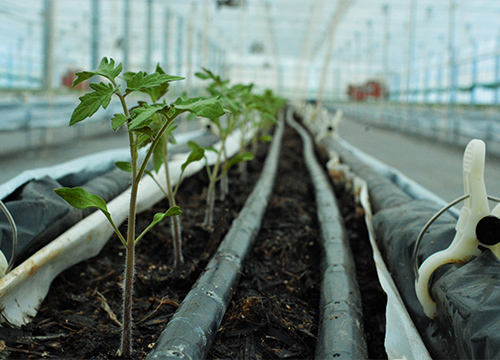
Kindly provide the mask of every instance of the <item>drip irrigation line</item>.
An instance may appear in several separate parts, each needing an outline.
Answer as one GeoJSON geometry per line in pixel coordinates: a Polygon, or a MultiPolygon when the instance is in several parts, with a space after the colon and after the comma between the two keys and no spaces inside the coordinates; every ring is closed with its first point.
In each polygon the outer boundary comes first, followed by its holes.
{"type": "Polygon", "coordinates": [[[351,359],[368,359],[368,351],[363,326],[363,317],[360,292],[356,277],[353,257],[337,202],[326,175],[315,157],[312,139],[305,129],[293,119],[293,113],[289,112],[287,119],[288,124],[298,132],[303,140],[304,157],[315,188],[318,217],[320,224],[323,246],[321,299],[320,306],[320,320],[315,358],[320,359],[338,358],[351,359]]]}
{"type": "Polygon", "coordinates": [[[225,237],[214,256],[207,265],[207,270],[202,274],[184,300],[158,339],[147,359],[203,359],[206,355],[219,327],[230,300],[237,286],[241,272],[244,260],[259,230],[272,190],[277,170],[284,124],[282,119],[276,129],[271,146],[259,179],[238,217],[233,223],[228,233],[225,237]]]}

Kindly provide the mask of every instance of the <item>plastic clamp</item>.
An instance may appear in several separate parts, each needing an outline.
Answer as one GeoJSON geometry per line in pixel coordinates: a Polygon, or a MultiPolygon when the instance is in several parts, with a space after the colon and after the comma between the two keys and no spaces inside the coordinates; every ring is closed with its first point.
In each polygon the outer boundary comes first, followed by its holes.
{"type": "Polygon", "coordinates": [[[315,139],[316,143],[318,143],[323,139],[327,137],[335,137],[337,132],[338,126],[343,115],[343,112],[340,108],[339,111],[338,109],[333,117],[329,116],[328,116],[326,121],[324,122],[323,127],[315,139]]]}
{"type": "Polygon", "coordinates": [[[490,212],[488,200],[499,201],[499,199],[487,196],[484,178],[485,156],[485,143],[477,139],[470,141],[465,151],[463,159],[463,175],[465,195],[448,205],[431,218],[421,231],[416,243],[414,253],[414,264],[417,269],[416,256],[421,239],[428,228],[442,213],[460,201],[465,200],[455,227],[456,231],[455,237],[449,247],[432,255],[424,261],[418,269],[416,275],[415,289],[417,297],[420,302],[427,317],[434,319],[436,311],[436,304],[429,292],[429,280],[436,269],[442,265],[450,263],[462,263],[481,253],[479,245],[490,249],[496,257],[500,259],[500,213],[500,203],[490,212]]]}

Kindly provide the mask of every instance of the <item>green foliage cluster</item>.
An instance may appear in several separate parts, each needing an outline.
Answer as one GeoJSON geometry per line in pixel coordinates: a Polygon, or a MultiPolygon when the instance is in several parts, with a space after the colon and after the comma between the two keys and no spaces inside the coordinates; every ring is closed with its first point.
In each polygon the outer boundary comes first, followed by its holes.
{"type": "Polygon", "coordinates": [[[210,97],[179,98],[169,103],[164,98],[168,91],[171,82],[183,80],[183,77],[167,75],[158,64],[154,73],[149,74],[143,71],[122,73],[122,65],[117,63],[112,59],[103,58],[96,70],[78,72],[73,87],[98,75],[102,81],[89,84],[91,91],[80,97],[80,102],[71,116],[70,127],[91,117],[101,108],[106,109],[114,98],[118,98],[123,111],[114,115],[110,121],[113,132],[123,128],[128,134],[130,153],[130,162],[116,162],[117,167],[131,174],[131,187],[127,234],[121,234],[112,217],[104,200],[96,194],[91,194],[82,188],[65,188],[55,189],[56,193],[71,205],[79,209],[96,208],[104,214],[122,243],[126,251],[123,299],[123,321],[121,354],[126,357],[130,357],[132,340],[132,301],[135,258],[135,246],[152,228],[167,217],[171,219],[174,239],[175,265],[180,265],[183,261],[181,243],[182,245],[179,216],[182,212],[175,199],[176,194],[187,166],[193,162],[205,159],[206,167],[210,178],[208,215],[205,222],[208,228],[212,225],[211,214],[213,210],[215,183],[219,180],[227,179],[227,172],[233,165],[253,159],[253,153],[245,150],[248,133],[253,127],[255,132],[254,141],[261,140],[269,141],[270,135],[256,136],[276,121],[276,113],[283,105],[283,101],[269,91],[265,91],[261,94],[252,94],[253,85],[230,85],[228,80],[223,80],[217,75],[206,69],[195,75],[201,79],[210,81],[206,89],[210,97]],[[175,187],[172,186],[168,161],[168,143],[174,140],[173,133],[177,126],[174,120],[184,113],[189,113],[196,117],[205,118],[216,128],[222,144],[217,150],[213,147],[203,148],[193,142],[189,143],[192,151],[181,167],[180,176],[175,187]],[[140,180],[146,174],[151,176],[162,190],[169,201],[170,207],[164,212],[155,214],[149,226],[139,235],[135,235],[135,224],[137,201],[140,180]],[[225,153],[225,145],[229,135],[237,129],[241,132],[241,152],[229,160],[225,153]],[[166,184],[160,184],[146,166],[152,161],[154,172],[158,173],[163,166],[165,168],[166,184]],[[128,98],[133,93],[146,94],[151,101],[140,101],[130,108],[127,102],[128,98]],[[217,160],[212,169],[208,163],[206,151],[216,152],[217,160]],[[138,151],[145,147],[145,156],[140,159],[138,151]]]}

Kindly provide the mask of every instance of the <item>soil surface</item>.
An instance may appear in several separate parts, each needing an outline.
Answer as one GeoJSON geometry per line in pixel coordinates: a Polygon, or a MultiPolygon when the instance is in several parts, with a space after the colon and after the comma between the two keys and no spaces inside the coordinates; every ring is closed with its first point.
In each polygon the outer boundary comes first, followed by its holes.
{"type": "MultiPolygon", "coordinates": [[[[173,269],[173,248],[170,225],[168,218],[156,226],[138,243],[136,251],[136,272],[134,290],[134,359],[145,358],[166,325],[204,268],[228,230],[233,219],[238,215],[259,176],[267,154],[268,144],[261,144],[255,155],[255,159],[248,163],[248,177],[241,177],[236,167],[231,168],[229,188],[231,193],[223,202],[216,199],[213,230],[206,230],[201,226],[205,213],[207,178],[206,172],[202,171],[184,181],[177,196],[177,201],[182,210],[183,248],[185,263],[177,269],[173,269]]],[[[117,350],[120,346],[123,271],[125,251],[119,239],[113,236],[97,257],[73,266],[55,279],[47,296],[33,321],[19,330],[0,327],[0,340],[4,340],[11,359],[44,358],[69,359],[115,359],[117,350]]],[[[164,211],[169,206],[165,199],[152,208],[138,215],[137,222],[137,234],[149,224],[155,213],[164,211]]],[[[123,225],[120,230],[125,233],[123,225]]]]}
{"type": "MultiPolygon", "coordinates": [[[[279,168],[273,194],[258,237],[245,263],[239,285],[226,313],[216,338],[208,354],[208,359],[313,359],[318,326],[320,279],[320,246],[313,187],[303,160],[301,139],[291,128],[285,128],[279,168]]],[[[119,239],[111,239],[98,257],[77,265],[62,274],[53,282],[50,292],[34,320],[21,329],[0,328],[0,344],[4,349],[5,358],[114,359],[120,344],[120,320],[122,275],[124,252],[119,239]]],[[[256,159],[248,163],[249,177],[241,178],[235,169],[230,175],[230,196],[223,202],[217,201],[216,223],[212,232],[202,228],[205,204],[206,173],[202,172],[186,180],[179,191],[178,201],[183,211],[182,218],[185,264],[177,269],[173,268],[170,222],[164,221],[139,243],[137,250],[137,266],[134,303],[134,359],[144,358],[205,266],[242,206],[258,176],[267,152],[267,144],[259,148],[256,159]]],[[[362,212],[342,187],[335,187],[355,256],[359,261],[355,262],[363,299],[364,319],[370,359],[387,358],[383,345],[385,326],[385,296],[378,283],[362,212]]],[[[167,207],[166,202],[160,202],[157,206],[139,216],[138,231],[147,226],[153,214],[167,207]]]]}

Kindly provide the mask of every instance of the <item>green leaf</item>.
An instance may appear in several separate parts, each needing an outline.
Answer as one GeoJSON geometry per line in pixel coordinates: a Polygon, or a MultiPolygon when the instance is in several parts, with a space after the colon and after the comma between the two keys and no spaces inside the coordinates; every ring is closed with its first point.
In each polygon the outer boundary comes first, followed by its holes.
{"type": "Polygon", "coordinates": [[[214,73],[209,70],[203,67],[201,72],[197,72],[196,71],[195,76],[203,80],[206,80],[211,79],[217,82],[220,82],[220,77],[215,75],[214,73]]]}
{"type": "Polygon", "coordinates": [[[166,145],[165,140],[166,142],[166,137],[163,136],[159,141],[155,148],[154,150],[153,148],[153,164],[154,170],[157,174],[164,161],[165,161],[164,156],[164,149],[166,145]]]}
{"type": "Polygon", "coordinates": [[[192,141],[188,141],[188,143],[187,144],[190,149],[194,151],[195,150],[201,148],[196,142],[192,141]]]}
{"type": "Polygon", "coordinates": [[[263,135],[258,138],[258,141],[265,142],[271,142],[272,140],[272,136],[270,135],[263,135]]]}
{"type": "Polygon", "coordinates": [[[106,109],[109,104],[111,100],[112,95],[117,91],[112,84],[106,84],[101,82],[97,84],[90,84],[90,86],[94,91],[86,94],[79,98],[81,102],[76,108],[73,113],[70,120],[70,126],[71,126],[92,116],[101,106],[106,109]]]}
{"type": "Polygon", "coordinates": [[[115,67],[115,61],[112,59],[108,60],[105,56],[101,61],[96,71],[86,71],[80,72],[75,74],[77,77],[73,83],[73,87],[77,86],[77,85],[86,80],[96,75],[102,76],[112,81],[120,74],[123,68],[121,63],[115,67]]]}
{"type": "Polygon", "coordinates": [[[132,112],[135,116],[129,123],[129,130],[133,130],[149,125],[151,118],[160,110],[167,106],[163,104],[157,104],[149,105],[145,104],[141,106],[133,109],[132,112]]]}
{"type": "Polygon", "coordinates": [[[210,79],[210,76],[208,74],[200,72],[196,72],[195,75],[197,77],[202,80],[206,80],[210,79]]]}
{"type": "Polygon", "coordinates": [[[131,78],[127,80],[127,88],[126,92],[128,93],[132,91],[140,91],[144,89],[157,87],[169,82],[183,80],[183,77],[169,75],[156,72],[149,75],[144,72],[140,71],[131,78]]]}
{"type": "Polygon", "coordinates": [[[126,172],[130,172],[131,173],[133,169],[132,168],[132,164],[131,162],[121,161],[116,161],[115,164],[119,169],[126,172]]]}
{"type": "Polygon", "coordinates": [[[254,155],[250,152],[249,151],[241,153],[240,153],[235,156],[228,161],[225,168],[226,172],[228,170],[234,165],[238,163],[247,161],[252,160],[254,159],[254,155]]]}
{"type": "Polygon", "coordinates": [[[139,235],[135,241],[136,244],[151,228],[152,228],[157,224],[162,221],[165,217],[174,216],[182,214],[182,211],[181,211],[179,206],[172,206],[172,207],[168,209],[165,213],[156,213],[154,216],[152,223],[139,235]]]}
{"type": "Polygon", "coordinates": [[[123,114],[119,113],[113,115],[115,116],[111,119],[112,123],[112,127],[115,132],[121,125],[122,125],[126,122],[128,118],[123,114]]]}
{"type": "Polygon", "coordinates": [[[190,153],[187,160],[181,166],[181,171],[184,172],[187,166],[191,163],[203,159],[205,150],[202,148],[197,148],[190,153]]]}
{"type": "Polygon", "coordinates": [[[275,116],[274,116],[267,112],[261,112],[261,116],[265,119],[270,121],[275,124],[279,123],[278,122],[275,116]]]}
{"type": "Polygon", "coordinates": [[[217,154],[220,152],[212,146],[209,146],[204,149],[207,151],[211,151],[217,154]]]}
{"type": "MultiPolygon", "coordinates": [[[[225,114],[224,110],[219,100],[215,98],[206,99],[202,98],[192,98],[185,100],[178,98],[171,106],[173,109],[176,117],[183,112],[188,111],[193,113],[200,117],[204,117],[210,119],[217,118],[225,114]]],[[[168,117],[173,118],[172,115],[168,117]]]]}
{"type": "Polygon", "coordinates": [[[82,210],[88,208],[96,208],[102,211],[105,215],[109,216],[109,212],[107,208],[106,202],[99,196],[94,194],[89,193],[84,189],[80,187],[71,188],[63,187],[64,188],[54,189],[55,193],[62,198],[69,204],[74,207],[82,210]]]}

